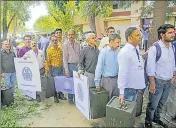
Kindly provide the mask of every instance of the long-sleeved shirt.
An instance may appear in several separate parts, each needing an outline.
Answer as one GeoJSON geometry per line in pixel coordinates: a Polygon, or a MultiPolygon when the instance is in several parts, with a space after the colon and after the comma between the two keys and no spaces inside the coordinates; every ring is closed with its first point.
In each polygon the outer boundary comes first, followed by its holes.
{"type": "Polygon", "coordinates": [[[95,79],[95,85],[98,86],[100,85],[100,82],[101,76],[106,77],[113,77],[118,75],[118,62],[117,58],[118,54],[118,50],[113,50],[109,47],[111,46],[107,46],[101,50],[99,55],[98,57],[98,61],[95,72],[95,76],[94,81],[95,79]]]}
{"type": "Polygon", "coordinates": [[[119,70],[118,77],[118,86],[120,90],[120,94],[124,94],[124,89],[126,88],[141,89],[145,88],[144,70],[144,63],[142,57],[139,53],[139,46],[135,47],[131,44],[130,43],[126,43],[126,44],[120,51],[118,55],[119,70]],[[137,48],[137,52],[136,50],[137,48]],[[138,51],[138,55],[137,53],[138,51]]]}
{"type": "Polygon", "coordinates": [[[91,45],[88,45],[84,47],[80,52],[79,59],[78,70],[81,70],[91,73],[93,73],[94,75],[96,67],[98,59],[99,51],[97,47],[94,47],[96,48],[89,46],[91,45]]]}
{"type": "Polygon", "coordinates": [[[44,66],[45,61],[45,57],[43,51],[42,50],[38,50],[38,51],[37,55],[32,49],[30,51],[26,52],[24,56],[22,57],[26,57],[25,56],[29,58],[36,59],[37,59],[39,65],[39,69],[43,68],[44,66]]]}
{"type": "Polygon", "coordinates": [[[56,67],[62,67],[63,65],[63,57],[61,48],[57,47],[58,48],[54,48],[53,46],[47,50],[47,57],[46,61],[45,72],[48,73],[51,66],[56,67]]]}
{"type": "Polygon", "coordinates": [[[149,32],[147,32],[142,29],[141,28],[142,36],[143,40],[148,40],[149,38],[149,32]]]}
{"type": "Polygon", "coordinates": [[[14,73],[15,71],[14,57],[16,57],[14,52],[10,51],[9,52],[9,53],[4,50],[2,50],[1,53],[1,67],[2,71],[0,72],[5,73],[14,73]]]}
{"type": "Polygon", "coordinates": [[[30,50],[31,50],[31,48],[24,46],[23,47],[19,49],[18,53],[18,57],[20,57],[20,58],[24,56],[24,54],[30,50]]]}
{"type": "Polygon", "coordinates": [[[64,68],[66,72],[69,72],[68,68],[68,64],[71,63],[73,63],[78,64],[80,51],[80,44],[76,43],[78,42],[71,43],[70,41],[66,41],[63,46],[63,60],[64,68]]]}
{"type": "Polygon", "coordinates": [[[175,63],[174,52],[172,48],[171,43],[168,49],[161,40],[157,43],[160,45],[161,49],[161,55],[160,59],[156,62],[156,48],[157,47],[153,46],[149,49],[148,53],[147,68],[146,67],[148,76],[154,76],[156,78],[164,80],[170,80],[173,76],[174,71],[176,71],[175,63]]]}

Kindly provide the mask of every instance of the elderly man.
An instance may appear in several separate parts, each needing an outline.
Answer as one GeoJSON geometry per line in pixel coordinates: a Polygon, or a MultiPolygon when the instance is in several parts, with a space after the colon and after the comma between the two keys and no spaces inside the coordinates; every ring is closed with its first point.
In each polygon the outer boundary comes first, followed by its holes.
{"type": "MultiPolygon", "coordinates": [[[[45,69],[45,75],[48,75],[49,71],[51,71],[51,76],[53,77],[58,76],[62,76],[63,74],[63,58],[62,51],[60,47],[58,47],[58,40],[56,36],[52,36],[51,38],[52,44],[51,48],[48,49],[47,52],[46,66],[45,69]]],[[[57,104],[59,101],[59,99],[66,100],[66,98],[65,98],[63,93],[61,92],[59,92],[59,98],[57,95],[57,91],[54,96],[54,99],[57,104]]]]}
{"type": "Polygon", "coordinates": [[[12,87],[13,89],[12,88],[13,92],[13,96],[14,94],[16,79],[15,66],[14,61],[15,53],[10,50],[11,46],[10,45],[10,41],[9,43],[6,39],[3,43],[3,50],[1,52],[1,77],[4,78],[4,82],[5,86],[9,88],[12,87]]]}
{"type": "Polygon", "coordinates": [[[117,80],[118,72],[118,62],[117,57],[118,53],[118,49],[120,45],[121,37],[117,34],[113,34],[109,35],[109,45],[102,49],[99,55],[98,60],[97,66],[95,72],[95,85],[98,90],[100,87],[100,83],[101,77],[102,75],[102,85],[109,93],[109,101],[113,96],[117,96],[118,94],[117,80]]]}
{"type": "MultiPolygon", "coordinates": [[[[72,28],[70,31],[69,29],[68,36],[68,40],[64,43],[63,50],[63,60],[65,72],[65,75],[68,77],[73,77],[73,71],[77,71],[78,69],[77,70],[77,66],[79,59],[80,49],[80,45],[76,40],[75,38],[76,34],[74,30],[72,28]]],[[[73,104],[74,103],[73,100],[74,95],[72,94],[68,94],[68,99],[70,104],[73,104]]]]}
{"type": "Polygon", "coordinates": [[[95,85],[94,81],[95,71],[98,59],[99,51],[96,45],[96,35],[94,33],[90,33],[86,35],[88,36],[87,37],[88,45],[83,48],[80,52],[79,60],[78,69],[78,73],[81,73],[88,77],[89,88],[90,87],[96,86],[95,85]]]}
{"type": "Polygon", "coordinates": [[[100,50],[109,44],[109,38],[108,38],[110,34],[114,34],[115,32],[115,31],[114,27],[108,27],[107,32],[107,37],[103,37],[103,39],[101,39],[99,47],[98,46],[99,50],[100,50]]]}
{"type": "Polygon", "coordinates": [[[23,46],[23,47],[19,49],[18,53],[18,57],[20,57],[20,58],[24,56],[24,54],[30,50],[31,50],[31,36],[29,35],[25,35],[24,40],[25,38],[25,46],[23,46]]]}

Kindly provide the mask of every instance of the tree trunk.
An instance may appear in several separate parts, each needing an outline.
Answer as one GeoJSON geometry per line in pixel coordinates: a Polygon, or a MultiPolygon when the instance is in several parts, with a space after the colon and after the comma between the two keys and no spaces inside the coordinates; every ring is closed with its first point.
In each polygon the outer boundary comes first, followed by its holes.
{"type": "Polygon", "coordinates": [[[158,35],[157,30],[161,25],[165,24],[166,16],[166,10],[168,2],[167,0],[162,0],[164,1],[155,1],[154,10],[152,25],[150,34],[149,39],[149,46],[150,46],[155,42],[158,40],[158,35]]]}
{"type": "Polygon", "coordinates": [[[7,1],[2,1],[4,2],[3,11],[3,40],[7,39],[8,28],[7,25],[7,1]]]}
{"type": "Polygon", "coordinates": [[[90,16],[89,20],[91,31],[94,31],[96,35],[96,29],[95,18],[95,14],[92,14],[92,16],[90,16]]]}

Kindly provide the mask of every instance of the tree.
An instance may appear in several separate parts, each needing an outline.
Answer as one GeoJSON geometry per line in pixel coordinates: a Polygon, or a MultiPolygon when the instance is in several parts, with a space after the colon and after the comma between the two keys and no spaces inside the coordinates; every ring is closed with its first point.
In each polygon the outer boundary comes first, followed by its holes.
{"type": "Polygon", "coordinates": [[[2,3],[1,6],[3,9],[1,16],[2,16],[3,32],[3,39],[7,39],[7,33],[8,33],[10,28],[12,24],[14,24],[13,28],[16,27],[17,23],[22,26],[26,25],[25,24],[25,20],[26,22],[30,17],[29,6],[32,5],[38,4],[40,2],[28,1],[2,1],[3,5],[2,3]]]}
{"type": "Polygon", "coordinates": [[[112,2],[108,0],[109,1],[99,1],[95,0],[97,1],[80,1],[79,6],[80,9],[79,12],[82,17],[86,19],[88,18],[89,20],[91,31],[94,31],[96,34],[95,18],[97,16],[103,17],[107,17],[111,14],[113,10],[112,6],[112,2]]]}
{"type": "Polygon", "coordinates": [[[149,38],[149,43],[148,41],[149,45],[147,46],[150,46],[155,42],[158,40],[158,36],[157,31],[158,27],[166,23],[164,22],[169,19],[169,18],[172,14],[173,10],[173,8],[176,4],[176,0],[171,0],[173,1],[164,0],[166,1],[154,1],[152,2],[148,5],[141,8],[142,12],[141,11],[141,16],[139,17],[146,17],[148,15],[152,15],[153,13],[153,19],[149,38]]]}
{"type": "Polygon", "coordinates": [[[55,6],[55,2],[51,1],[47,1],[46,4],[48,11],[49,15],[42,18],[41,16],[35,23],[35,28],[39,30],[45,31],[49,31],[49,32],[57,28],[62,28],[64,32],[67,32],[69,29],[74,28],[74,19],[73,19],[76,12],[76,7],[74,1],[71,1],[64,3],[62,8],[65,10],[60,9],[56,4],[55,6]],[[46,28],[45,30],[43,29],[46,28]]]}

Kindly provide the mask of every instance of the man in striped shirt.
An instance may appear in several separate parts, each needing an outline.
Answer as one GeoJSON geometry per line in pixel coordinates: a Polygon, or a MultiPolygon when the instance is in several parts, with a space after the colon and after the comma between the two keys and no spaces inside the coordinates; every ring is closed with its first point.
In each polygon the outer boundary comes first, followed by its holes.
{"type": "MultiPolygon", "coordinates": [[[[46,62],[45,73],[46,75],[50,72],[48,71],[51,71],[51,75],[52,77],[59,76],[63,75],[63,58],[62,51],[60,47],[58,47],[58,40],[56,36],[52,36],[51,38],[52,44],[51,49],[50,47],[47,51],[47,57],[46,62]]],[[[66,100],[66,98],[65,98],[63,93],[61,92],[59,92],[59,98],[63,100],[66,100]]],[[[54,101],[58,103],[59,101],[57,95],[57,93],[55,93],[54,98],[56,100],[54,101]]]]}

